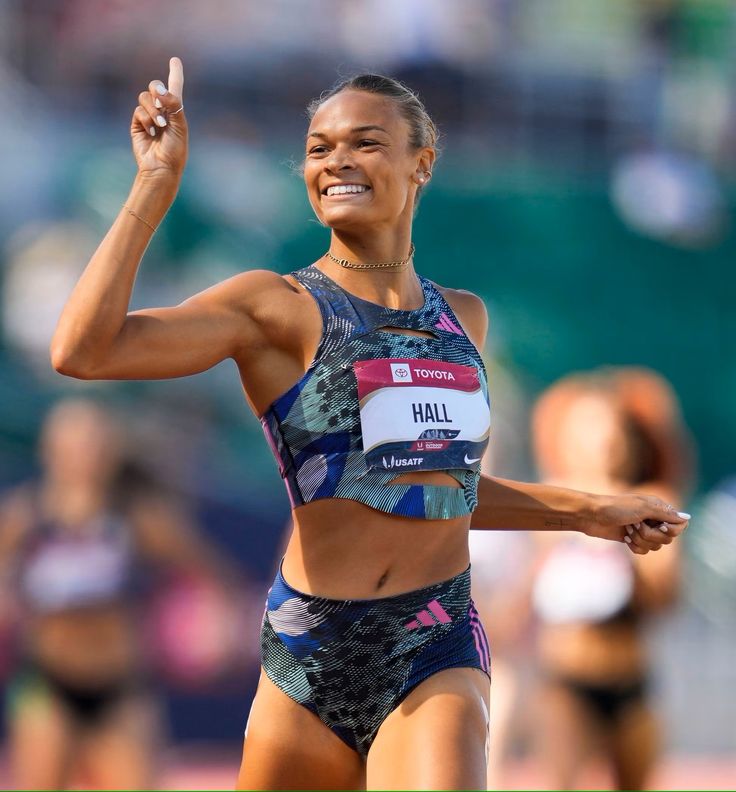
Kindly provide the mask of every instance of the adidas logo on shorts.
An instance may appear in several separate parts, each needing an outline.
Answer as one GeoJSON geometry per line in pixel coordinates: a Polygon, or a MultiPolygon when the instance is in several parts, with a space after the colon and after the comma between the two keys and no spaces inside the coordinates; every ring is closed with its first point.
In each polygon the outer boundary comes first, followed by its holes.
{"type": "Polygon", "coordinates": [[[414,619],[405,625],[406,630],[412,630],[424,627],[430,627],[440,623],[451,623],[451,618],[437,600],[433,600],[427,604],[427,609],[419,611],[414,619]]]}

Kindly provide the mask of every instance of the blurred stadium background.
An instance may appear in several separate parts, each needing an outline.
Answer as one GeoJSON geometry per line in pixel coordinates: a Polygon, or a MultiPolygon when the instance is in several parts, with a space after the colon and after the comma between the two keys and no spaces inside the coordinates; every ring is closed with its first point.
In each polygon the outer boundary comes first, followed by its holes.
{"type": "MultiPolygon", "coordinates": [[[[61,396],[89,395],[122,409],[145,464],[170,487],[185,494],[209,535],[238,562],[250,595],[237,674],[159,674],[171,726],[165,783],[171,786],[230,787],[239,760],[240,740],[257,674],[256,624],[288,517],[287,499],[257,422],[244,403],[234,367],[226,364],[193,379],[155,383],[76,383],[54,373],[48,364],[48,342],[64,299],[117,212],[135,173],[127,130],[137,94],[154,78],[165,79],[169,55],[183,57],[192,149],[179,197],[146,255],[134,296],[134,306],[170,304],[243,269],[267,267],[285,273],[317,259],[326,247],[328,235],[312,218],[296,169],[303,148],[304,105],[343,74],[368,69],[391,73],[417,89],[444,133],[444,150],[416,223],[417,267],[442,284],[471,288],[485,298],[492,318],[488,349],[495,409],[494,473],[531,480],[535,475],[528,448],[528,409],[539,392],[563,374],[604,364],[643,364],[663,374],[674,386],[698,451],[699,479],[688,509],[696,516],[686,541],[686,590],[677,611],[652,632],[656,689],[667,727],[667,754],[657,781],[661,788],[733,788],[736,784],[736,484],[736,353],[736,238],[732,221],[736,204],[736,4],[728,0],[345,0],[146,0],[2,0],[0,15],[0,488],[8,489],[37,474],[36,441],[43,415],[61,396]]],[[[0,641],[0,671],[7,679],[13,650],[7,633],[0,641]]],[[[529,784],[535,769],[520,759],[515,784],[529,784]]]]}

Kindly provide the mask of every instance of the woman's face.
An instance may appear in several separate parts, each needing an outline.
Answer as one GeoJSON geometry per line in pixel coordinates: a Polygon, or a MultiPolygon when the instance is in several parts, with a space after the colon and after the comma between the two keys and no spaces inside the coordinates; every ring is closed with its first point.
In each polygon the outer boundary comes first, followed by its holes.
{"type": "Polygon", "coordinates": [[[411,224],[415,196],[420,177],[430,170],[435,155],[432,148],[413,149],[409,141],[409,126],[394,101],[383,96],[356,90],[345,90],[325,101],[312,118],[307,137],[304,176],[310,202],[315,213],[322,223],[332,228],[348,230],[382,225],[391,226],[405,218],[411,224]],[[348,192],[339,191],[337,187],[348,187],[348,192]]]}
{"type": "Polygon", "coordinates": [[[618,463],[623,449],[624,437],[621,422],[621,416],[610,400],[597,393],[583,393],[576,398],[561,417],[558,427],[557,441],[561,460],[567,475],[594,475],[607,476],[614,465],[618,463]]]}
{"type": "Polygon", "coordinates": [[[50,415],[45,424],[42,440],[42,458],[47,471],[53,478],[71,483],[98,486],[105,486],[118,467],[120,458],[120,440],[117,428],[103,410],[95,405],[79,401],[60,404],[50,415]]]}

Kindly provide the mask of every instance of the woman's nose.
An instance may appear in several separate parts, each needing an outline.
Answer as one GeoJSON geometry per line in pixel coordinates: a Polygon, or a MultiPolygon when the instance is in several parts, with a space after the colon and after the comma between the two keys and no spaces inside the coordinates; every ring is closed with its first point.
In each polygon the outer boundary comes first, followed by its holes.
{"type": "Polygon", "coordinates": [[[351,152],[343,147],[337,146],[332,151],[327,161],[327,166],[333,170],[339,170],[352,169],[354,165],[351,152]]]}

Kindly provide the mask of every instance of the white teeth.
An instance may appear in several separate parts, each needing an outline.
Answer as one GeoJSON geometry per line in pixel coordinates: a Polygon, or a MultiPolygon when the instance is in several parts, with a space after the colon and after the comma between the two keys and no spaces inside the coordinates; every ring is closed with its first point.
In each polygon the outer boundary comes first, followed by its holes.
{"type": "Polygon", "coordinates": [[[327,196],[338,195],[350,193],[360,193],[365,192],[368,188],[364,185],[350,184],[348,185],[338,185],[332,186],[327,189],[327,196]]]}

